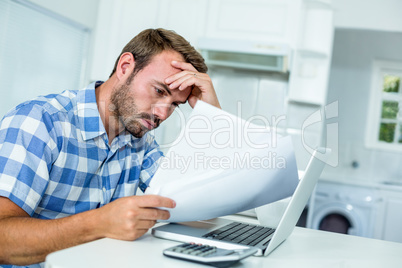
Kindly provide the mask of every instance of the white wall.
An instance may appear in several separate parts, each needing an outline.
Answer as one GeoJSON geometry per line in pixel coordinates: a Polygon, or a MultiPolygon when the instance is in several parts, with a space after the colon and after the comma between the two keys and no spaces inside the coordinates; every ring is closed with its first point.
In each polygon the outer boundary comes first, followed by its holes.
{"type": "Polygon", "coordinates": [[[400,164],[402,160],[402,154],[393,152],[366,149],[364,143],[368,118],[369,101],[371,85],[372,63],[374,59],[382,59],[402,62],[402,33],[348,29],[336,29],[335,34],[331,70],[329,83],[328,102],[339,101],[339,167],[331,169],[327,167],[326,171],[341,179],[351,179],[355,178],[370,181],[381,181],[402,178],[402,169],[400,164]],[[353,160],[359,164],[357,168],[352,167],[353,160]]]}
{"type": "Polygon", "coordinates": [[[389,31],[395,31],[402,32],[402,18],[401,14],[402,8],[402,1],[398,0],[334,0],[332,3],[335,13],[334,18],[334,23],[336,28],[348,28],[365,29],[389,31]]]}
{"type": "Polygon", "coordinates": [[[98,10],[99,0],[63,0],[65,1],[57,0],[28,0],[31,2],[48,9],[52,11],[68,18],[74,21],[84,25],[92,29],[95,29],[98,10]]]}

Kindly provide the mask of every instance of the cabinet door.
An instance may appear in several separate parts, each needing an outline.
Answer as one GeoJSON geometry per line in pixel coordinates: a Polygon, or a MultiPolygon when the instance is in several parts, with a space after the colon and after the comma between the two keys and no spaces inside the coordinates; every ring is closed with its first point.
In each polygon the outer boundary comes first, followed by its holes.
{"type": "Polygon", "coordinates": [[[308,103],[317,105],[321,105],[325,104],[327,95],[327,89],[330,67],[330,58],[328,57],[301,51],[295,51],[294,56],[289,84],[289,99],[295,101],[308,103]]]}
{"type": "Polygon", "coordinates": [[[386,208],[384,222],[383,235],[383,239],[385,240],[397,242],[402,242],[402,231],[401,227],[402,223],[402,200],[394,199],[389,199],[386,203],[386,208]]]}
{"type": "Polygon", "coordinates": [[[90,76],[90,80],[103,79],[107,79],[122,48],[136,35],[143,30],[149,28],[163,28],[173,30],[184,37],[195,47],[198,38],[204,35],[207,0],[149,0],[145,1],[137,0],[100,0],[97,25],[94,35],[95,43],[90,76]]]}
{"type": "Polygon", "coordinates": [[[240,39],[245,40],[254,40],[277,43],[293,44],[295,33],[297,26],[300,5],[300,1],[290,0],[214,0],[209,2],[207,22],[207,37],[214,38],[240,39]]]}
{"type": "Polygon", "coordinates": [[[160,27],[173,30],[182,36],[194,46],[197,47],[197,40],[205,35],[205,23],[208,0],[160,0],[160,4],[159,9],[157,23],[159,28],[160,27]]]}
{"type": "Polygon", "coordinates": [[[94,34],[94,51],[92,57],[91,65],[90,80],[106,80],[113,68],[115,62],[125,44],[141,31],[148,28],[154,28],[157,24],[157,16],[159,9],[159,0],[149,0],[145,1],[135,0],[117,0],[113,1],[105,0],[100,0],[99,7],[97,25],[94,34]]]}

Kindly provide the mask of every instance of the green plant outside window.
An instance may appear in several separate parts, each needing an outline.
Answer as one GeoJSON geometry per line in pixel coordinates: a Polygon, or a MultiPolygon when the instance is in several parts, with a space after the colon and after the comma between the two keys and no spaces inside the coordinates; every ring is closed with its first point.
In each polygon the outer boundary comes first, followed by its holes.
{"type": "MultiPolygon", "coordinates": [[[[378,139],[383,142],[392,143],[394,142],[395,132],[398,126],[401,135],[398,135],[398,142],[402,144],[402,122],[398,122],[399,114],[399,105],[398,100],[382,100],[381,115],[382,122],[380,124],[379,134],[378,139]]],[[[389,94],[390,93],[397,98],[401,92],[400,91],[400,77],[393,75],[383,75],[383,87],[382,89],[385,94],[389,94]]]]}
{"type": "Polygon", "coordinates": [[[399,92],[400,81],[400,77],[396,76],[389,75],[385,75],[384,77],[383,90],[385,92],[391,93],[395,93],[399,92]]]}
{"type": "Polygon", "coordinates": [[[381,123],[380,126],[379,140],[382,141],[390,143],[392,143],[394,139],[394,136],[396,124],[394,123],[381,123]]]}
{"type": "Polygon", "coordinates": [[[397,118],[398,110],[398,102],[394,101],[383,101],[382,106],[382,113],[381,118],[391,119],[395,119],[397,118]]]}

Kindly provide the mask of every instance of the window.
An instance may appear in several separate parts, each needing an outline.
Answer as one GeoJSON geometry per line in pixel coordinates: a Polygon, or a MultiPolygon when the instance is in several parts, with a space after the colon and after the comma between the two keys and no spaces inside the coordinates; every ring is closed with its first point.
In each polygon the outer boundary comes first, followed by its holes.
{"type": "Polygon", "coordinates": [[[402,90],[401,86],[402,70],[402,62],[400,63],[383,61],[375,61],[373,65],[373,74],[372,85],[368,115],[367,142],[368,146],[382,149],[402,151],[402,90]]]}
{"type": "Polygon", "coordinates": [[[9,109],[26,100],[42,95],[60,92],[67,89],[76,90],[84,86],[85,82],[85,65],[90,32],[88,28],[25,0],[0,0],[0,110],[0,120],[9,109]]]}

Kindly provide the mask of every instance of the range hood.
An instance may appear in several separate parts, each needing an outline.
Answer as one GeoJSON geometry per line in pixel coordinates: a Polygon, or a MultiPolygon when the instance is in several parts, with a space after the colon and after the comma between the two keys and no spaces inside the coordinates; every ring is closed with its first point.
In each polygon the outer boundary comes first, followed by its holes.
{"type": "Polygon", "coordinates": [[[198,48],[206,61],[207,66],[224,66],[234,68],[263,71],[288,72],[290,50],[288,46],[283,44],[280,44],[253,42],[241,40],[229,40],[217,39],[203,38],[198,40],[198,48]]]}

